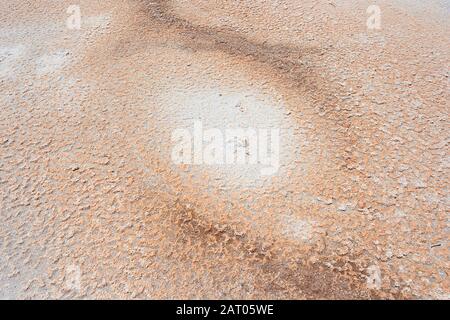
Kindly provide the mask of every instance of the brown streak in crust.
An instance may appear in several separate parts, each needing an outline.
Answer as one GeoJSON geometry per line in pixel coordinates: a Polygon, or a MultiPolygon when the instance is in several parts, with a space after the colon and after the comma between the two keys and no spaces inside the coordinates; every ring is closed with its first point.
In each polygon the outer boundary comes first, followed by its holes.
{"type": "Polygon", "coordinates": [[[255,239],[245,232],[238,231],[231,226],[209,221],[197,214],[195,208],[188,206],[176,199],[174,208],[169,214],[171,223],[178,228],[177,235],[192,244],[195,243],[205,248],[224,248],[227,255],[232,258],[228,262],[245,264],[252,268],[256,268],[257,279],[255,285],[258,297],[270,297],[306,299],[374,299],[379,296],[374,292],[364,289],[364,276],[355,277],[345,273],[332,271],[320,262],[310,263],[305,262],[306,258],[300,261],[290,261],[293,259],[285,255],[279,243],[268,235],[263,238],[255,239]]]}

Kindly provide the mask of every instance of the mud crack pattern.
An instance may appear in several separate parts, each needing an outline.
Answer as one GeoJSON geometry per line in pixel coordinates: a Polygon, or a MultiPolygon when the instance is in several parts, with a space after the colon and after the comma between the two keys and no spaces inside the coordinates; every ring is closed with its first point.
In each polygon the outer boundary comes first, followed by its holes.
{"type": "Polygon", "coordinates": [[[68,1],[1,1],[0,9],[0,298],[244,298],[288,299],[335,298],[449,298],[448,152],[449,48],[448,2],[378,1],[383,21],[381,30],[366,29],[368,1],[145,1],[141,0],[109,1],[78,0],[83,19],[80,31],[66,28],[68,1]],[[218,124],[232,125],[235,118],[281,128],[282,161],[277,175],[255,181],[253,173],[237,167],[231,174],[214,168],[174,165],[170,158],[172,129],[193,123],[199,116],[211,128],[218,124]],[[204,107],[211,101],[218,101],[217,109],[204,107]]]}

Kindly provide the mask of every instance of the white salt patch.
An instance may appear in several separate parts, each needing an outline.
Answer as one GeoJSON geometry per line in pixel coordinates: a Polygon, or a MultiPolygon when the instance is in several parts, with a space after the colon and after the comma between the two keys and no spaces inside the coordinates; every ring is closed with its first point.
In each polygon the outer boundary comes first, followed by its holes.
{"type": "Polygon", "coordinates": [[[0,46],[0,77],[13,78],[17,72],[17,69],[20,65],[20,59],[24,54],[26,48],[22,45],[15,46],[0,46]]]}
{"type": "Polygon", "coordinates": [[[285,215],[281,217],[282,227],[282,231],[283,235],[295,240],[298,240],[304,242],[309,242],[312,240],[313,230],[313,225],[310,221],[298,218],[291,215],[285,215]]]}
{"type": "Polygon", "coordinates": [[[52,73],[57,71],[64,67],[65,64],[67,63],[70,52],[66,50],[59,50],[59,51],[49,54],[44,55],[38,58],[36,62],[36,74],[41,75],[52,73]]]}
{"type": "MultiPolygon", "coordinates": [[[[300,143],[298,130],[294,136],[294,124],[290,119],[281,98],[272,93],[268,94],[256,86],[250,86],[240,81],[236,87],[224,84],[218,80],[201,78],[203,79],[180,79],[171,83],[163,93],[157,98],[162,107],[151,115],[165,132],[169,134],[168,140],[169,144],[168,156],[170,160],[170,148],[174,146],[170,139],[170,132],[176,129],[187,129],[193,135],[195,122],[201,121],[204,130],[211,129],[219,129],[226,137],[226,129],[232,129],[241,128],[245,130],[251,128],[257,130],[264,129],[267,133],[271,129],[279,129],[279,152],[278,156],[279,168],[271,175],[264,175],[262,169],[270,167],[259,163],[209,165],[205,164],[190,164],[187,171],[181,170],[179,165],[173,164],[174,170],[178,170],[182,176],[201,179],[201,174],[206,172],[217,184],[213,187],[234,188],[265,185],[273,177],[278,176],[284,172],[284,165],[292,161],[300,143]]],[[[248,151],[247,156],[252,155],[248,151]]]]}
{"type": "Polygon", "coordinates": [[[381,276],[381,272],[380,268],[376,265],[372,265],[367,268],[367,286],[369,289],[378,290],[381,288],[382,281],[381,276]]]}

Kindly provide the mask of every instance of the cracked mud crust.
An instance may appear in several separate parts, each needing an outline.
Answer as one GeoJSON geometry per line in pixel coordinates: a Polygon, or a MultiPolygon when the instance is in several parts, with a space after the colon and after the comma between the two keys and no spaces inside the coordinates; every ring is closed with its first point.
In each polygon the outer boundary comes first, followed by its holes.
{"type": "Polygon", "coordinates": [[[0,10],[0,298],[36,298],[251,299],[374,299],[449,298],[448,136],[450,31],[448,21],[449,6],[447,1],[377,1],[382,13],[381,30],[368,30],[366,25],[368,1],[210,1],[78,0],[82,19],[80,31],[66,28],[67,9],[73,2],[44,0],[28,1],[2,0],[0,10]],[[259,126],[280,128],[281,161],[277,174],[263,177],[244,167],[224,168],[173,164],[171,157],[173,128],[191,127],[197,118],[207,127],[259,126]]]}

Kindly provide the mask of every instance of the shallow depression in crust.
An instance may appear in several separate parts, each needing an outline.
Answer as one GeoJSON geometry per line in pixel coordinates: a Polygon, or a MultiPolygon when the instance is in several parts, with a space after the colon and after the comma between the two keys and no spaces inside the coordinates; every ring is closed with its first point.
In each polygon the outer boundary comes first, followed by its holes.
{"type": "Polygon", "coordinates": [[[157,99],[160,110],[150,113],[157,131],[161,130],[167,142],[164,154],[170,162],[172,169],[186,179],[198,179],[200,184],[205,174],[213,180],[213,187],[230,187],[234,188],[270,185],[271,180],[284,174],[287,165],[301,155],[301,131],[294,130],[294,123],[290,118],[290,113],[286,108],[282,98],[272,89],[248,81],[242,76],[235,76],[236,81],[224,81],[219,77],[204,76],[198,79],[186,78],[171,78],[158,95],[157,99]]]}

